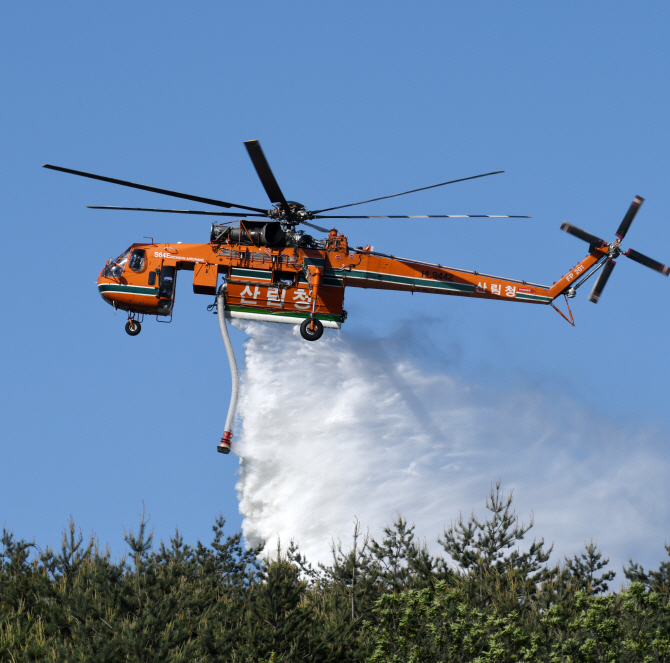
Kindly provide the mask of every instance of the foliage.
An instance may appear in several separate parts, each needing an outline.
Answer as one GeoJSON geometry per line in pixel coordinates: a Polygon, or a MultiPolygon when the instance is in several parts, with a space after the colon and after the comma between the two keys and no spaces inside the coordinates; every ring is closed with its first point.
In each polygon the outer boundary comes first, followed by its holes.
{"type": "Polygon", "coordinates": [[[632,584],[617,593],[608,590],[614,574],[592,540],[581,553],[555,567],[548,565],[550,552],[541,540],[522,545],[534,523],[521,524],[512,507],[512,493],[505,494],[497,483],[486,500],[487,519],[459,518],[439,540],[449,558],[431,556],[426,545],[415,541],[414,527],[399,515],[376,542],[355,521],[350,550],[333,541],[331,564],[312,567],[293,542],[266,558],[259,549],[244,549],[240,533],[225,535],[223,518],[215,520],[212,543],[187,545],[178,530],[170,540],[156,545],[144,512],[137,529],[125,532],[128,553],[117,561],[92,538],[86,541],[70,520],[58,551],[40,549],[3,529],[0,553],[0,661],[211,662],[319,661],[324,663],[426,661],[589,663],[597,661],[670,662],[670,562],[663,562],[658,570],[647,571],[633,562],[623,571],[632,584]]]}
{"type": "MultiPolygon", "coordinates": [[[[634,581],[641,582],[648,590],[660,593],[667,597],[670,593],[670,561],[667,560],[662,562],[658,570],[646,573],[643,568],[635,562],[629,559],[629,566],[623,570],[627,579],[634,581]]],[[[666,544],[665,549],[670,557],[670,546],[666,544]]]]}
{"type": "Polygon", "coordinates": [[[484,610],[471,604],[463,592],[441,583],[432,596],[428,590],[410,590],[394,595],[385,595],[377,605],[375,623],[367,623],[367,637],[374,642],[375,648],[369,663],[410,663],[442,661],[483,663],[533,661],[588,663],[599,661],[646,662],[670,660],[670,612],[655,593],[647,593],[641,583],[636,583],[618,595],[594,596],[579,591],[572,611],[557,604],[545,613],[537,611],[530,629],[520,618],[518,610],[503,614],[493,610],[484,610]]]}
{"type": "Polygon", "coordinates": [[[544,551],[544,540],[533,541],[528,550],[523,552],[518,548],[514,549],[533,526],[532,516],[528,525],[521,523],[511,507],[513,499],[513,490],[506,497],[501,488],[501,483],[497,482],[486,501],[486,508],[491,513],[491,517],[482,522],[472,513],[466,525],[461,514],[457,523],[444,532],[444,538],[440,539],[441,545],[463,572],[479,574],[494,571],[499,575],[512,571],[535,583],[546,580],[550,573],[543,565],[549,560],[553,546],[544,551]]]}
{"type": "Polygon", "coordinates": [[[615,577],[616,573],[612,570],[605,572],[598,578],[595,573],[606,567],[609,562],[609,558],[602,560],[602,553],[598,551],[596,543],[592,540],[585,544],[585,551],[578,556],[576,553],[572,559],[566,559],[566,570],[574,587],[588,594],[598,594],[606,592],[608,589],[607,581],[611,581],[615,577]]]}

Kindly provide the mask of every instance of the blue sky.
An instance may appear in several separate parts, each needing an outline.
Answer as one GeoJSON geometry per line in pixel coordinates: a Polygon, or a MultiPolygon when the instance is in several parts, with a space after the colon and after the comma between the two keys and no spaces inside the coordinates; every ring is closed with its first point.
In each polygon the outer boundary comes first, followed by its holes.
{"type": "MultiPolygon", "coordinates": [[[[140,336],[130,339],[123,330],[124,319],[101,301],[94,282],[105,260],[148,235],[160,241],[206,242],[209,223],[196,218],[87,210],[85,205],[172,206],[171,199],[41,169],[49,163],[254,206],[267,204],[242,142],[259,138],[285,195],[312,208],[337,205],[503,168],[504,174],[365,206],[368,214],[529,214],[530,220],[347,221],[338,226],[354,245],[372,244],[380,251],[549,284],[584,257],[586,245],[558,230],[563,219],[610,239],[635,194],[647,199],[624,243],[665,263],[670,262],[669,128],[670,79],[667,37],[670,8],[661,2],[465,3],[338,2],[158,3],[5,3],[0,24],[3,159],[0,163],[5,248],[0,287],[4,304],[0,484],[0,521],[20,536],[55,545],[70,514],[80,527],[121,550],[123,527],[135,524],[144,502],[160,539],[179,526],[188,540],[206,539],[216,514],[224,513],[233,531],[242,524],[235,487],[238,458],[216,455],[230,392],[228,368],[209,298],[193,295],[187,277],[179,281],[174,320],[169,326],[147,321],[140,336]]],[[[649,444],[661,463],[667,463],[669,280],[622,257],[598,306],[586,302],[586,287],[572,304],[578,326],[571,328],[552,309],[445,297],[347,290],[345,336],[382,340],[412,327],[415,360],[428,371],[438,365],[453,378],[493,393],[538,393],[556,413],[582,407],[580,435],[590,446],[583,462],[625,461],[637,442],[607,448],[602,429],[657,431],[649,444]]],[[[670,519],[666,510],[641,534],[635,554],[646,564],[659,562],[670,519]]],[[[621,490],[649,493],[650,503],[667,501],[667,489],[640,476],[621,490]]],[[[445,521],[481,503],[498,468],[482,471],[479,501],[445,507],[445,521]]],[[[232,332],[240,362],[245,333],[232,332]]],[[[388,504],[389,520],[399,507],[388,504]]]]}

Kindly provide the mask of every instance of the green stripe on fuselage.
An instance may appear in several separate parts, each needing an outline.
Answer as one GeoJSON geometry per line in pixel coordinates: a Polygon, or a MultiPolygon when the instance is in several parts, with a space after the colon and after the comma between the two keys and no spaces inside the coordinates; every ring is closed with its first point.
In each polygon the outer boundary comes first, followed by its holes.
{"type": "Polygon", "coordinates": [[[346,275],[347,282],[354,281],[368,281],[374,283],[389,283],[407,285],[415,287],[429,288],[441,290],[464,292],[474,292],[475,286],[471,284],[464,284],[424,278],[420,278],[408,277],[382,273],[353,270],[346,275]]]}
{"type": "Polygon", "coordinates": [[[149,296],[157,296],[158,292],[157,288],[145,286],[136,286],[121,284],[110,284],[106,283],[97,286],[101,295],[107,292],[117,292],[125,294],[135,294],[149,296]]]}
{"type": "Polygon", "coordinates": [[[309,266],[324,267],[325,263],[325,258],[309,257],[306,256],[303,261],[303,264],[309,266]]]}
{"type": "Polygon", "coordinates": [[[535,302],[540,303],[549,304],[553,301],[551,297],[547,296],[537,295],[533,295],[525,293],[517,292],[516,298],[520,300],[535,302]]]}
{"type": "Polygon", "coordinates": [[[232,277],[245,278],[250,278],[268,281],[272,281],[272,272],[269,270],[262,270],[247,268],[232,268],[231,273],[232,277]]]}

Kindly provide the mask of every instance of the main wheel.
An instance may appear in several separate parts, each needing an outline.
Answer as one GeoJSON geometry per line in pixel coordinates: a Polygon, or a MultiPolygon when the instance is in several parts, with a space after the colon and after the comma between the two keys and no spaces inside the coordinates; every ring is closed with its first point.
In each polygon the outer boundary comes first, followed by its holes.
{"type": "Polygon", "coordinates": [[[300,327],[300,331],[303,338],[308,341],[316,341],[323,335],[323,324],[317,319],[312,320],[308,318],[301,323],[300,327]],[[310,324],[312,324],[314,328],[310,329],[310,324]]]}
{"type": "Polygon", "coordinates": [[[139,321],[135,320],[130,320],[125,324],[125,329],[128,335],[135,336],[139,334],[141,330],[141,325],[139,321]]]}

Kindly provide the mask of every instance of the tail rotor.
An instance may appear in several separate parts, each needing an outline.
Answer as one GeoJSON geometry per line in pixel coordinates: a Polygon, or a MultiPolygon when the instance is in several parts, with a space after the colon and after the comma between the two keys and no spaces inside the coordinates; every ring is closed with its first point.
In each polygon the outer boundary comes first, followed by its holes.
{"type": "Polygon", "coordinates": [[[596,270],[602,268],[597,280],[587,300],[594,303],[598,302],[606,284],[616,264],[615,260],[619,255],[623,255],[637,262],[666,276],[670,275],[670,267],[650,258],[632,248],[625,251],[621,248],[621,243],[628,231],[644,200],[641,196],[636,196],[623,219],[616,233],[618,240],[609,243],[596,236],[566,222],[561,225],[561,230],[573,235],[589,243],[590,251],[600,250],[607,253],[597,264],[596,270]]]}

